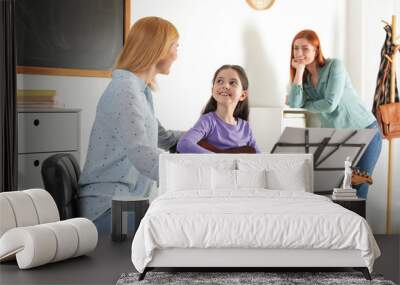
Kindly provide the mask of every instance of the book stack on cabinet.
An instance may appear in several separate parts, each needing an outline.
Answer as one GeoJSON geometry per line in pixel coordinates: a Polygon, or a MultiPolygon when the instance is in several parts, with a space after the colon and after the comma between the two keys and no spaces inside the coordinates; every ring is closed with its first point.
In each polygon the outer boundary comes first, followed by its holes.
{"type": "Polygon", "coordinates": [[[60,103],[56,100],[56,90],[36,90],[19,89],[17,92],[17,107],[20,108],[60,108],[65,107],[60,103]]]}

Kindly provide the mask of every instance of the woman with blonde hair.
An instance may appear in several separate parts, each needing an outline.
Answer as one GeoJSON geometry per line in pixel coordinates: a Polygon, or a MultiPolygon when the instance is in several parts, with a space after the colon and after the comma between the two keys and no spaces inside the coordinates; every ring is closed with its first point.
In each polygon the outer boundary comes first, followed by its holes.
{"type": "MultiPolygon", "coordinates": [[[[321,122],[321,126],[325,128],[342,128],[361,129],[368,128],[377,130],[374,136],[357,165],[360,170],[368,172],[371,175],[380,154],[382,141],[375,117],[363,104],[361,99],[358,95],[353,87],[349,76],[343,63],[339,60],[334,58],[326,59],[323,55],[319,37],[313,30],[303,30],[296,34],[292,42],[290,62],[290,66],[291,88],[288,97],[288,103],[290,107],[298,108],[302,107],[313,113],[318,113],[321,122]]],[[[357,196],[361,198],[367,198],[368,188],[368,183],[364,183],[354,187],[357,189],[357,196]]]]}
{"type": "Polygon", "coordinates": [[[146,17],[137,21],[132,27],[112,73],[112,79],[99,101],[95,119],[91,133],[86,161],[79,182],[80,186],[79,203],[80,215],[93,220],[100,232],[110,232],[111,224],[111,203],[113,195],[123,195],[148,196],[154,181],[158,181],[158,158],[161,151],[158,147],[167,150],[175,146],[180,136],[180,132],[174,131],[167,131],[161,126],[154,113],[152,93],[156,85],[155,78],[157,74],[169,74],[172,63],[176,60],[179,34],[173,24],[168,21],[158,17],[146,17]]]}

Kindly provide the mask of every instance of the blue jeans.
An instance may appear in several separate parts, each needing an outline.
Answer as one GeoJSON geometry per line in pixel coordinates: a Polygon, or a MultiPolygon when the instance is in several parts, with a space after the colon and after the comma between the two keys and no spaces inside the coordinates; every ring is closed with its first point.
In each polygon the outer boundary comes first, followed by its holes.
{"type": "Polygon", "coordinates": [[[99,217],[93,221],[99,233],[111,233],[111,209],[109,209],[99,217]]]}
{"type": "MultiPolygon", "coordinates": [[[[136,183],[135,185],[130,185],[122,183],[105,183],[94,183],[86,185],[80,188],[80,196],[78,202],[79,212],[80,216],[87,218],[93,221],[97,227],[100,233],[111,233],[111,213],[112,197],[115,195],[133,195],[147,197],[151,189],[152,183],[149,179],[144,179],[142,176],[136,183]]],[[[132,216],[133,212],[128,212],[128,232],[131,232],[132,225],[134,224],[132,216]]]]}
{"type": "MultiPolygon", "coordinates": [[[[371,177],[380,154],[382,145],[382,139],[381,134],[376,121],[368,126],[367,128],[373,129],[372,128],[376,129],[376,133],[363,154],[360,160],[356,166],[358,168],[362,171],[366,171],[371,177]]],[[[357,196],[360,198],[367,198],[368,190],[368,183],[364,183],[353,187],[357,190],[357,196]]]]}

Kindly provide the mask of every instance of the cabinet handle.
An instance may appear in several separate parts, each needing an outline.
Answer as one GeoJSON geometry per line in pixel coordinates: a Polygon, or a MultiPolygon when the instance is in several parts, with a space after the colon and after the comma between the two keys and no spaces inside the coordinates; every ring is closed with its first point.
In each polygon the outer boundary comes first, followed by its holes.
{"type": "Polygon", "coordinates": [[[37,126],[41,123],[40,122],[39,119],[35,119],[33,122],[34,125],[37,126]]]}
{"type": "Polygon", "coordinates": [[[35,160],[33,164],[34,164],[35,167],[38,167],[40,165],[40,161],[39,160],[35,160]]]}

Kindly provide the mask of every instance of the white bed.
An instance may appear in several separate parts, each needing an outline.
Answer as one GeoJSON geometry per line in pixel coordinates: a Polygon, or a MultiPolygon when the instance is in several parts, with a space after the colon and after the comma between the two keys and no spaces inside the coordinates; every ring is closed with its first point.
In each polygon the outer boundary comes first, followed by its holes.
{"type": "Polygon", "coordinates": [[[147,270],[156,267],[343,267],[361,268],[366,278],[370,278],[374,260],[381,254],[367,222],[360,216],[332,202],[326,197],[312,194],[313,186],[312,156],[304,154],[263,154],[241,155],[222,154],[215,155],[175,154],[167,154],[160,157],[160,179],[159,196],[152,202],[135,235],[132,246],[132,262],[143,278],[147,270]]]}

